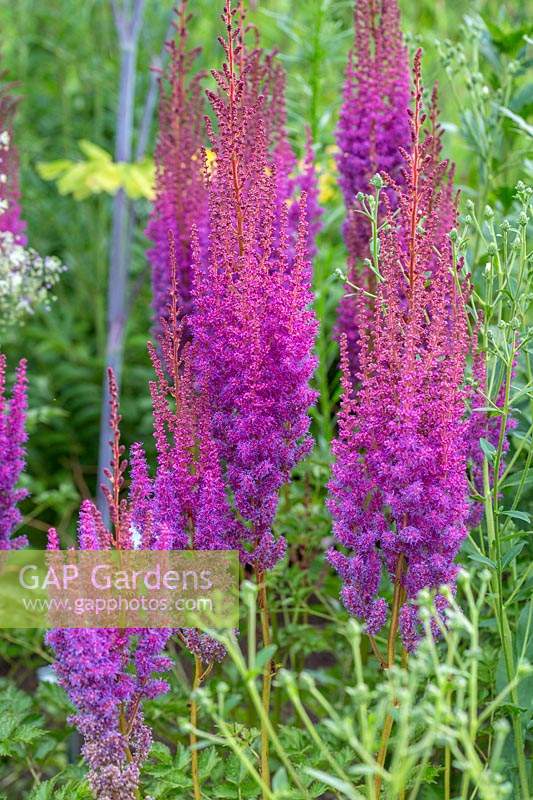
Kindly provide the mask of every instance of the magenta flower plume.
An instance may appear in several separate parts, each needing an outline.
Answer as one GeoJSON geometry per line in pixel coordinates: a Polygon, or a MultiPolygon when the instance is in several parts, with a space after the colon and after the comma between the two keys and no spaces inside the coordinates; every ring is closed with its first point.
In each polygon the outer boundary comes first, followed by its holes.
{"type": "Polygon", "coordinates": [[[26,360],[21,360],[17,368],[16,377],[10,400],[6,399],[6,357],[0,353],[0,550],[19,549],[28,544],[27,538],[23,536],[11,537],[22,518],[17,504],[27,496],[27,489],[16,488],[25,465],[25,443],[27,439],[26,427],[27,393],[26,360]]]}
{"type": "Polygon", "coordinates": [[[191,322],[195,343],[195,367],[199,380],[206,388],[212,413],[213,430],[225,471],[224,480],[231,493],[237,528],[238,542],[243,561],[261,571],[272,567],[284,553],[285,540],[273,536],[272,527],[280,487],[288,480],[293,466],[310,451],[308,409],[316,395],[308,386],[316,362],[311,353],[317,325],[311,310],[310,273],[305,194],[300,198],[298,232],[294,248],[291,243],[287,204],[279,218],[278,186],[275,160],[268,146],[264,120],[264,97],[247,92],[249,63],[243,55],[229,0],[223,17],[228,37],[222,41],[227,60],[221,71],[213,72],[220,91],[209,95],[218,128],[209,124],[209,133],[216,158],[216,170],[208,177],[210,246],[207,263],[203,266],[198,245],[195,254],[195,310],[191,322]]]}
{"type": "MultiPolygon", "coordinates": [[[[162,654],[172,631],[165,629],[54,629],[47,636],[47,642],[56,653],[55,669],[60,682],[77,710],[72,720],[84,738],[83,754],[89,766],[88,780],[97,800],[137,800],[141,765],[148,755],[152,740],[151,731],[143,721],[142,700],[155,698],[169,688],[159,675],[170,668],[172,662],[162,654]]],[[[139,547],[133,520],[142,519],[142,505],[149,488],[148,478],[138,451],[132,453],[132,482],[129,501],[121,497],[127,463],[123,458],[124,449],[120,442],[117,386],[110,373],[113,430],[112,449],[113,455],[107,491],[112,530],[107,529],[99,511],[92,501],[86,499],[80,508],[79,527],[79,547],[92,550],[134,549],[139,547]]],[[[59,537],[53,528],[49,535],[49,549],[59,549],[59,537]]],[[[152,541],[154,549],[161,543],[152,541]]]]}
{"type": "Polygon", "coordinates": [[[166,315],[170,285],[170,265],[168,259],[168,232],[171,231],[174,237],[178,270],[179,303],[182,314],[188,314],[191,309],[192,272],[191,263],[191,231],[194,224],[202,241],[206,240],[205,221],[207,217],[205,180],[203,173],[203,154],[204,103],[201,85],[203,73],[191,74],[199,49],[187,50],[187,1],[183,0],[179,8],[177,25],[178,41],[171,41],[166,45],[170,55],[169,66],[160,81],[159,130],[156,152],[156,198],[146,233],[154,245],[147,253],[152,266],[153,307],[155,329],[159,331],[160,319],[166,315]]]}
{"type": "MultiPolygon", "coordinates": [[[[193,352],[197,344],[184,342],[186,321],[180,318],[175,243],[170,234],[169,258],[171,269],[170,299],[167,316],[161,322],[162,328],[158,352],[150,343],[149,350],[156,378],[150,385],[153,408],[154,432],[157,454],[157,471],[153,482],[149,482],[147,469],[138,445],[135,454],[136,493],[140,499],[133,504],[141,512],[134,521],[145,547],[151,546],[150,540],[146,540],[147,530],[152,537],[154,531],[162,531],[171,549],[219,550],[235,548],[235,525],[228,505],[218,450],[211,429],[211,418],[206,394],[193,372],[193,352]]],[[[226,650],[210,637],[197,631],[180,630],[178,635],[187,648],[206,664],[223,659],[226,650]]]]}
{"type": "Polygon", "coordinates": [[[360,347],[359,391],[353,394],[346,337],[342,342],[343,398],[339,421],[339,435],[333,447],[336,460],[330,485],[330,505],[337,540],[350,554],[331,550],[328,557],[343,579],[342,599],[350,612],[364,620],[369,634],[376,634],[387,621],[388,605],[379,593],[384,569],[395,584],[401,632],[406,649],[414,648],[418,635],[418,616],[412,601],[420,590],[453,583],[457,571],[453,561],[465,536],[469,510],[466,468],[468,451],[464,379],[466,363],[473,343],[468,333],[465,305],[468,289],[453,262],[449,231],[443,230],[442,219],[449,211],[449,190],[446,178],[447,162],[435,163],[432,129],[424,137],[419,50],[415,59],[414,110],[411,115],[412,144],[405,158],[402,184],[386,179],[397,196],[397,214],[387,208],[387,227],[382,232],[376,302],[369,315],[369,329],[361,334],[360,347]]]}
{"type": "Polygon", "coordinates": [[[237,39],[239,50],[240,76],[242,80],[243,106],[255,106],[258,98],[262,98],[259,113],[254,120],[250,119],[245,143],[250,152],[243,151],[243,158],[253,158],[257,131],[256,123],[260,121],[274,167],[277,198],[274,253],[279,245],[280,225],[287,205],[288,211],[288,230],[293,258],[297,239],[300,214],[300,198],[305,194],[305,211],[308,227],[308,251],[311,258],[316,252],[316,239],[321,227],[321,211],[318,201],[318,178],[315,166],[312,138],[309,129],[306,135],[306,144],[303,158],[299,163],[289,141],[287,129],[285,92],[286,88],[286,73],[278,60],[276,51],[266,53],[259,47],[247,49],[244,33],[244,20],[241,9],[237,39]]]}
{"type": "MultiPolygon", "coordinates": [[[[198,49],[187,51],[187,1],[183,0],[179,9],[178,42],[169,42],[170,64],[161,81],[158,142],[156,150],[156,199],[146,233],[154,245],[147,253],[152,265],[152,280],[155,329],[160,334],[160,319],[166,315],[170,280],[170,267],[167,244],[169,230],[174,237],[178,270],[179,304],[181,316],[191,315],[192,309],[191,231],[195,226],[201,258],[205,262],[209,222],[206,181],[210,172],[217,170],[216,154],[204,150],[204,101],[201,89],[202,73],[191,74],[198,49]]],[[[289,206],[289,233],[293,254],[298,233],[300,198],[304,194],[308,227],[308,248],[314,254],[314,242],[319,229],[321,212],[318,203],[318,184],[311,139],[308,135],[303,162],[299,165],[287,136],[285,100],[285,72],[276,59],[276,53],[266,53],[259,45],[249,49],[245,43],[246,26],[244,12],[241,6],[237,33],[242,79],[243,105],[252,105],[260,95],[263,99],[260,113],[255,120],[249,120],[247,139],[243,144],[243,158],[252,157],[255,144],[255,124],[260,121],[276,172],[277,197],[276,230],[279,237],[281,218],[285,212],[285,204],[289,206]]],[[[183,335],[188,338],[190,331],[186,328],[183,335]]]]}
{"type": "MultiPolygon", "coordinates": [[[[348,213],[344,228],[344,235],[348,253],[348,284],[338,310],[338,332],[346,335],[351,361],[356,368],[359,330],[362,323],[355,295],[350,283],[363,284],[368,291],[375,293],[374,276],[360,261],[368,256],[369,223],[357,210],[357,193],[367,194],[370,190],[370,180],[377,172],[386,172],[401,186],[403,164],[400,148],[409,149],[410,131],[406,113],[410,100],[410,76],[407,50],[402,37],[397,0],[356,0],[354,19],[355,41],[347,66],[342,105],[337,131],[339,180],[348,213]]],[[[394,208],[396,204],[395,192],[390,185],[386,191],[390,206],[394,208]]]]}
{"type": "MultiPolygon", "coordinates": [[[[8,84],[0,88],[0,232],[6,232],[11,234],[17,244],[25,245],[27,240],[24,234],[26,223],[21,216],[19,182],[19,167],[17,150],[13,143],[13,120],[17,103],[16,99],[10,94],[14,84],[8,84]]],[[[0,73],[0,80],[4,77],[4,73],[0,73]]]]}

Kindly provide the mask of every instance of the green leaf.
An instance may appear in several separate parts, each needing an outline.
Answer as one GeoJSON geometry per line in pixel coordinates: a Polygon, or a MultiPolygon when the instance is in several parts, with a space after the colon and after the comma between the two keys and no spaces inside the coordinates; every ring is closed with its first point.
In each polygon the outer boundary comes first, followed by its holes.
{"type": "Polygon", "coordinates": [[[120,175],[121,185],[129,197],[133,199],[145,198],[150,200],[154,198],[155,170],[153,162],[145,161],[141,163],[123,164],[116,165],[120,170],[120,175]]]}
{"type": "Polygon", "coordinates": [[[259,670],[263,669],[269,660],[271,660],[277,649],[277,645],[272,644],[267,647],[263,648],[257,653],[254,666],[259,670]]]}
{"type": "Polygon", "coordinates": [[[61,176],[65,172],[73,166],[73,161],[65,159],[60,159],[48,162],[38,162],[36,165],[36,169],[39,176],[45,180],[50,181],[55,180],[61,176]]]}
{"type": "Polygon", "coordinates": [[[482,564],[492,569],[496,569],[496,565],[494,561],[487,557],[481,554],[475,553],[470,555],[469,553],[468,558],[475,562],[482,564]]]}
{"type": "Polygon", "coordinates": [[[502,561],[502,569],[505,569],[521,552],[526,544],[526,542],[522,540],[515,545],[503,556],[502,561]]]}
{"type": "Polygon", "coordinates": [[[281,792],[287,790],[289,786],[288,776],[284,767],[280,767],[276,772],[273,777],[272,782],[272,789],[276,792],[281,792]]]}
{"type": "Polygon", "coordinates": [[[79,148],[83,154],[87,156],[90,161],[112,162],[112,157],[106,150],[95,144],[85,139],[81,139],[78,143],[79,148]]]}
{"type": "Polygon", "coordinates": [[[529,523],[531,519],[530,515],[527,512],[515,510],[502,510],[498,513],[507,516],[513,519],[517,519],[529,523]]]}
{"type": "Polygon", "coordinates": [[[517,51],[517,49],[525,45],[525,37],[531,34],[532,30],[532,25],[527,23],[522,25],[504,26],[503,23],[495,22],[492,18],[483,20],[491,36],[492,40],[500,52],[507,54],[511,54],[517,51]]]}
{"type": "Polygon", "coordinates": [[[493,444],[484,438],[479,438],[479,444],[482,451],[489,461],[493,461],[496,453],[496,449],[493,444]]]}
{"type": "Polygon", "coordinates": [[[353,787],[348,783],[332,775],[316,769],[308,767],[304,767],[304,772],[323,783],[327,786],[341,793],[349,800],[364,800],[364,797],[353,787]]]}
{"type": "Polygon", "coordinates": [[[524,484],[524,488],[528,488],[533,485],[533,468],[526,469],[515,472],[505,479],[501,485],[502,488],[508,488],[517,487],[521,484],[523,479],[524,484]]]}
{"type": "Polygon", "coordinates": [[[502,115],[512,120],[517,126],[520,130],[529,136],[533,138],[533,126],[526,122],[523,118],[506,107],[500,106],[499,109],[502,115]]]}

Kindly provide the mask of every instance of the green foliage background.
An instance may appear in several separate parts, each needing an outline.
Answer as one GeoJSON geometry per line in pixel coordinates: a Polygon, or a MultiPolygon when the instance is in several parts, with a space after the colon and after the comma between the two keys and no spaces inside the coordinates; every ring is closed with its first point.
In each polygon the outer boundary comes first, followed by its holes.
{"type": "MultiPolygon", "coordinates": [[[[118,49],[108,0],[0,0],[0,48],[3,66],[19,84],[20,105],[15,134],[20,153],[23,207],[32,246],[42,253],[55,254],[70,268],[61,280],[52,312],[40,313],[0,342],[12,368],[22,355],[29,360],[30,406],[27,482],[32,494],[23,508],[33,544],[41,547],[49,523],[58,526],[65,542],[73,535],[80,497],[94,494],[105,331],[105,300],[112,198],[101,193],[79,203],[38,177],[37,162],[79,158],[78,142],[84,138],[113,153],[118,79],[118,49]]],[[[532,3],[527,0],[399,0],[410,46],[423,45],[425,86],[439,80],[443,123],[446,128],[445,151],[457,164],[457,182],[465,199],[471,198],[479,210],[488,202],[504,214],[509,213],[514,185],[531,167],[532,151],[512,120],[507,118],[491,141],[490,121],[473,115],[473,96],[488,104],[497,97],[527,33],[531,39],[532,3]],[[445,73],[443,58],[453,59],[460,45],[468,51],[470,32],[481,23],[483,30],[480,64],[467,63],[467,72],[445,73]],[[479,70],[481,78],[471,86],[468,82],[479,70]],[[488,156],[482,149],[490,139],[488,156]]],[[[312,423],[319,446],[282,499],[278,524],[289,540],[289,563],[274,576],[274,617],[284,622],[276,633],[280,662],[297,672],[312,654],[315,669],[334,704],[343,709],[353,665],[339,641],[338,619],[346,617],[337,603],[338,584],[319,558],[331,529],[324,498],[337,392],[336,347],[331,337],[335,308],[343,287],[335,272],[346,265],[340,230],[344,209],[338,190],[325,205],[324,227],[315,264],[316,309],[321,323],[317,384],[322,393],[312,423]],[[321,603],[323,624],[309,617],[310,594],[321,603]]],[[[15,690],[11,681],[0,682],[0,708],[10,711],[0,719],[0,796],[18,797],[32,786],[31,800],[89,798],[79,765],[69,765],[57,791],[52,776],[67,765],[72,740],[64,722],[69,710],[63,693],[54,684],[37,681],[36,670],[51,661],[39,631],[21,637],[8,631],[0,639],[1,670],[33,696],[15,690]]],[[[277,47],[288,71],[289,128],[295,145],[301,147],[304,125],[311,125],[321,170],[331,172],[331,147],[341,96],[344,64],[352,39],[352,0],[255,0],[250,15],[266,47],[277,47]]],[[[147,382],[152,375],[145,349],[150,327],[150,285],[143,232],[150,205],[138,202],[131,276],[131,314],[128,322],[122,402],[124,443],[143,439],[150,448],[151,416],[147,382]]],[[[188,671],[176,657],[171,694],[148,707],[148,719],[160,740],[148,769],[148,784],[157,798],[175,798],[188,789],[188,748],[176,743],[176,720],[187,715],[188,671]]],[[[135,121],[139,124],[150,79],[149,67],[154,55],[160,54],[173,9],[170,0],[147,0],[139,57],[135,121]]],[[[505,685],[505,672],[491,606],[482,612],[483,649],[471,654],[463,642],[467,668],[476,660],[482,701],[505,685]]],[[[211,67],[222,60],[216,36],[220,29],[220,0],[192,0],[191,44],[204,46],[198,66],[211,67]]],[[[526,547],[512,555],[512,580],[506,581],[517,656],[527,648],[525,600],[532,587],[525,579],[526,547]]],[[[235,734],[246,748],[255,740],[253,712],[250,721],[234,666],[226,663],[223,676],[233,688],[226,704],[235,734]]],[[[235,797],[244,778],[233,756],[224,765],[206,750],[201,765],[223,797],[235,797]]],[[[325,768],[303,730],[286,726],[284,743],[296,763],[325,768]]],[[[526,122],[533,113],[533,93],[525,70],[515,77],[508,108],[526,122]]],[[[425,767],[423,800],[442,798],[438,764],[425,767]]],[[[380,692],[376,670],[366,675],[370,686],[380,692]]],[[[338,746],[331,730],[322,730],[332,749],[338,746]]],[[[275,699],[274,716],[282,718],[282,699],[275,699]]],[[[353,754],[339,749],[339,758],[348,764],[353,754]]],[[[512,528],[507,546],[512,553],[513,537],[523,535],[512,528]]],[[[370,717],[374,725],[382,707],[374,705],[370,717]]],[[[528,685],[520,693],[521,705],[527,705],[528,685]]],[[[507,743],[506,757],[512,762],[512,745],[507,743]]],[[[466,545],[464,558],[476,558],[466,545]]],[[[509,715],[521,712],[509,705],[509,715]]],[[[275,779],[283,786],[283,771],[275,779]]]]}

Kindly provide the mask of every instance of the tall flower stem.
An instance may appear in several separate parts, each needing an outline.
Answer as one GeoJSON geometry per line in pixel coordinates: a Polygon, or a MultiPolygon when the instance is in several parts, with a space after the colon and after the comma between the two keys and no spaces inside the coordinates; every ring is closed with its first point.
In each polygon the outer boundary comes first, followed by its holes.
{"type": "Polygon", "coordinates": [[[203,674],[203,669],[201,659],[195,654],[195,667],[193,683],[193,693],[190,705],[190,721],[191,725],[190,736],[191,762],[191,769],[194,800],[201,800],[201,791],[198,761],[197,736],[198,706],[194,692],[200,687],[203,674]]]}
{"type": "MultiPolygon", "coordinates": [[[[265,714],[261,721],[261,776],[264,784],[270,788],[269,743],[269,732],[266,720],[270,712],[270,706],[272,675],[272,661],[270,657],[265,664],[263,670],[262,697],[262,704],[265,714]]],[[[268,604],[267,590],[264,572],[256,568],[256,583],[257,581],[263,647],[269,647],[271,643],[270,614],[268,604]]],[[[263,790],[263,799],[267,796],[263,790]]]]}
{"type": "MultiPolygon", "coordinates": [[[[119,726],[120,730],[124,737],[128,737],[128,725],[124,709],[121,709],[119,720],[119,726]]],[[[126,758],[129,763],[133,762],[133,758],[129,744],[126,744],[126,758]]],[[[136,800],[142,800],[141,795],[140,789],[137,787],[135,790],[135,794],[136,800]]]]}
{"type": "MultiPolygon", "coordinates": [[[[394,666],[399,622],[399,613],[405,599],[405,594],[402,584],[402,580],[405,568],[405,559],[402,553],[398,559],[395,574],[392,613],[387,646],[387,664],[386,668],[389,669],[394,666]]],[[[392,730],[394,720],[392,715],[389,711],[385,720],[381,740],[380,747],[377,758],[378,765],[383,769],[385,764],[387,754],[388,744],[392,730]]],[[[381,794],[382,779],[382,775],[378,773],[375,778],[375,795],[378,800],[381,794]]]]}
{"type": "Polygon", "coordinates": [[[444,771],[444,800],[450,800],[451,796],[451,751],[449,746],[446,745],[444,755],[445,760],[444,771]]]}

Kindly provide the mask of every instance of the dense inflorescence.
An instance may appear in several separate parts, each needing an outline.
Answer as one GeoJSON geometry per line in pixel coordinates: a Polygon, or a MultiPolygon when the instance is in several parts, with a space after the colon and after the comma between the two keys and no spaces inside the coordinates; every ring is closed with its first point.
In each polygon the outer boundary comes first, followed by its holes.
{"type": "MultiPolygon", "coordinates": [[[[169,251],[171,269],[170,300],[166,317],[161,320],[162,333],[159,339],[159,350],[149,344],[149,350],[156,377],[150,384],[153,409],[154,433],[157,455],[157,468],[154,480],[150,480],[141,445],[136,445],[134,453],[134,474],[138,476],[135,527],[143,547],[150,547],[153,527],[164,530],[168,549],[220,550],[233,548],[235,539],[235,526],[226,495],[218,449],[211,430],[211,417],[206,392],[193,373],[193,353],[197,343],[184,342],[186,320],[179,320],[179,292],[177,280],[177,265],[174,243],[171,235],[169,251]]],[[[182,630],[178,633],[185,646],[205,663],[222,659],[225,649],[208,636],[192,630],[182,630]]]]}
{"type": "Polygon", "coordinates": [[[218,127],[208,126],[217,167],[208,180],[210,237],[207,263],[203,265],[197,244],[195,258],[195,311],[191,322],[197,346],[194,367],[207,393],[212,413],[213,432],[225,467],[225,481],[231,493],[237,528],[237,541],[243,560],[260,571],[272,567],[284,553],[285,540],[273,536],[272,527],[280,487],[288,480],[292,468],[310,449],[308,409],[315,396],[308,386],[315,362],[311,353],[317,324],[309,307],[311,300],[305,194],[300,197],[296,241],[291,243],[288,203],[280,204],[276,160],[268,146],[263,95],[248,92],[250,63],[241,50],[239,28],[233,25],[234,12],[228,0],[224,17],[228,38],[222,41],[227,59],[221,71],[213,72],[219,91],[208,93],[218,127]]]}
{"type": "MultiPolygon", "coordinates": [[[[276,52],[266,53],[259,47],[247,49],[244,33],[244,21],[241,16],[237,38],[240,55],[240,76],[243,82],[243,105],[256,105],[258,97],[262,97],[259,114],[254,118],[262,124],[265,138],[273,164],[276,183],[276,197],[275,232],[273,246],[274,255],[280,244],[281,224],[286,208],[288,208],[288,233],[292,257],[294,257],[300,216],[300,198],[305,195],[305,212],[308,225],[308,238],[307,243],[309,255],[313,256],[316,251],[315,241],[321,226],[321,211],[318,201],[318,181],[315,167],[312,140],[309,130],[307,131],[304,155],[299,163],[289,141],[286,124],[285,90],[286,80],[285,72],[278,60],[276,52]]],[[[257,130],[254,126],[254,120],[250,118],[245,140],[249,151],[243,150],[243,159],[253,158],[257,130]]]]}
{"type": "Polygon", "coordinates": [[[153,310],[155,327],[159,330],[160,320],[166,315],[170,285],[170,264],[168,258],[168,232],[172,232],[175,243],[180,306],[182,315],[191,311],[192,272],[191,265],[191,231],[194,224],[197,228],[201,241],[205,241],[207,212],[202,147],[203,143],[204,105],[201,83],[203,74],[191,74],[199,49],[187,50],[187,3],[180,4],[177,27],[178,39],[167,44],[170,57],[169,66],[160,81],[159,129],[156,151],[156,199],[146,233],[154,245],[147,253],[152,265],[153,310]]]}
{"type": "MultiPolygon", "coordinates": [[[[399,13],[396,0],[358,0],[354,8],[355,42],[349,57],[343,94],[343,101],[337,131],[339,180],[348,214],[343,228],[348,254],[348,284],[338,310],[338,332],[346,335],[351,360],[356,368],[359,330],[361,324],[360,313],[351,283],[363,284],[366,290],[373,294],[375,287],[372,272],[360,262],[369,255],[369,223],[360,212],[356,195],[369,193],[371,179],[376,173],[385,172],[402,185],[402,159],[400,148],[409,148],[410,134],[406,110],[409,105],[410,87],[408,56],[401,32],[399,13]]],[[[396,194],[392,186],[387,186],[386,193],[391,208],[396,206],[396,194]]]]}
{"type": "Polygon", "coordinates": [[[22,359],[18,366],[11,399],[7,402],[6,393],[6,357],[0,353],[0,550],[18,549],[27,545],[26,536],[11,537],[21,520],[21,515],[17,504],[27,496],[27,490],[16,488],[25,465],[25,443],[27,439],[26,429],[27,391],[26,362],[22,359]]]}
{"type": "MultiPolygon", "coordinates": [[[[171,667],[171,661],[162,654],[172,631],[167,629],[56,629],[49,632],[46,639],[56,654],[55,671],[76,710],[72,720],[84,738],[83,753],[89,766],[89,782],[97,800],[137,800],[141,765],[148,755],[152,740],[151,731],[143,721],[142,700],[156,697],[167,690],[167,683],[158,676],[171,667]]],[[[113,530],[106,529],[101,513],[91,500],[84,501],[80,510],[78,538],[81,550],[135,549],[139,547],[133,520],[143,516],[141,506],[146,493],[146,474],[141,460],[134,451],[129,501],[120,497],[127,463],[123,458],[124,449],[120,442],[117,388],[110,374],[112,405],[113,439],[113,458],[109,474],[110,486],[105,488],[113,530]]],[[[159,530],[151,529],[149,539],[152,548],[168,549],[164,528],[159,530]]],[[[49,535],[49,550],[60,549],[56,531],[52,529],[49,535]]]]}
{"type": "Polygon", "coordinates": [[[415,58],[414,110],[411,115],[412,144],[406,153],[403,184],[385,179],[397,195],[398,213],[388,208],[379,257],[380,274],[374,306],[369,315],[369,330],[362,332],[360,344],[359,392],[353,395],[346,338],[342,342],[343,398],[339,421],[339,436],[334,445],[336,460],[330,488],[336,538],[352,555],[332,550],[328,556],[344,580],[343,601],[350,612],[364,619],[369,634],[376,634],[385,623],[388,615],[387,601],[379,595],[383,566],[395,584],[400,627],[405,647],[412,650],[417,640],[418,612],[411,602],[420,590],[453,583],[456,572],[454,559],[466,534],[465,525],[469,512],[467,475],[468,430],[465,418],[465,370],[472,343],[468,330],[465,305],[468,288],[453,257],[449,233],[454,223],[450,205],[451,191],[446,176],[448,164],[437,160],[433,113],[428,135],[421,134],[425,117],[421,109],[420,51],[415,58]]]}
{"type": "MultiPolygon", "coordinates": [[[[170,266],[167,243],[169,230],[175,239],[180,317],[190,315],[193,309],[191,232],[195,228],[202,262],[206,261],[209,224],[207,205],[207,184],[209,177],[217,168],[216,153],[204,149],[204,99],[201,87],[203,73],[193,74],[193,66],[199,49],[187,51],[187,2],[182,2],[179,9],[178,42],[169,42],[170,64],[161,81],[158,142],[156,150],[156,199],[146,233],[154,245],[147,253],[152,265],[152,282],[155,329],[159,333],[160,319],[166,315],[170,282],[170,266]]],[[[272,249],[279,248],[282,218],[288,205],[288,228],[293,257],[298,234],[300,198],[304,194],[308,226],[308,245],[310,253],[314,253],[314,241],[320,227],[320,209],[318,203],[318,185],[311,139],[308,133],[303,160],[299,163],[289,142],[286,127],[285,88],[285,73],[274,52],[268,54],[257,43],[251,48],[246,43],[246,18],[241,4],[236,29],[244,106],[252,106],[262,96],[261,106],[256,115],[248,120],[246,139],[243,143],[243,159],[253,158],[257,122],[261,124],[276,176],[276,239],[272,249]]],[[[184,339],[189,337],[190,329],[184,329],[184,339]]]]}

